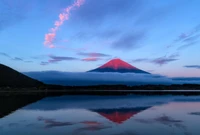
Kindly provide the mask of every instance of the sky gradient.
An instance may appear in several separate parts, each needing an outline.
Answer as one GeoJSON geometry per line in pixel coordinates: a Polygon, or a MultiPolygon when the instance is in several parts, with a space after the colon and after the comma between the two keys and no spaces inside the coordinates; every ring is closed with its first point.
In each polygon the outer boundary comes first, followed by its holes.
{"type": "Polygon", "coordinates": [[[151,73],[171,77],[200,77],[200,64],[199,55],[200,23],[199,10],[200,0],[159,0],[155,2],[155,0],[63,0],[58,0],[54,1],[44,0],[0,0],[0,7],[0,62],[21,72],[36,71],[46,71],[51,70],[71,72],[84,72],[95,68],[114,58],[119,58],[131,64],[136,67],[151,73]]]}

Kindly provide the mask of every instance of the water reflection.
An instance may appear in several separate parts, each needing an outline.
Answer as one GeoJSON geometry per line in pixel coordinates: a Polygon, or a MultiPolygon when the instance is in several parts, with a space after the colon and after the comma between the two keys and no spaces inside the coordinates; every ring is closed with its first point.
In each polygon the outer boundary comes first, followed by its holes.
{"type": "Polygon", "coordinates": [[[112,134],[113,135],[138,135],[138,134],[131,131],[127,131],[122,133],[112,134]]]}
{"type": "Polygon", "coordinates": [[[38,96],[40,95],[34,96],[22,96],[18,95],[16,96],[0,96],[0,118],[1,118],[20,108],[24,106],[37,101],[43,98],[43,96],[38,96]]]}
{"type": "Polygon", "coordinates": [[[186,126],[184,125],[182,120],[178,120],[164,114],[161,116],[159,116],[153,119],[136,119],[136,121],[147,124],[157,123],[158,124],[162,124],[169,127],[170,128],[175,128],[173,127],[181,129],[184,133],[184,134],[188,134],[187,131],[186,126]]]}
{"type": "Polygon", "coordinates": [[[51,119],[44,118],[42,117],[38,117],[38,121],[43,121],[45,125],[45,128],[51,128],[56,127],[67,126],[74,125],[74,123],[70,122],[64,122],[58,121],[51,119]]]}
{"type": "Polygon", "coordinates": [[[0,119],[0,135],[11,135],[16,134],[25,135],[29,134],[30,135],[40,134],[45,135],[94,135],[138,135],[157,134],[168,135],[172,134],[177,135],[199,135],[200,133],[199,127],[200,121],[200,103],[197,99],[200,97],[163,96],[153,96],[149,97],[141,96],[105,97],[95,97],[91,96],[85,97],[73,96],[73,98],[68,96],[63,97],[47,98],[22,108],[5,117],[0,119]]]}
{"type": "Polygon", "coordinates": [[[139,107],[135,108],[121,108],[117,109],[119,108],[115,109],[101,109],[91,110],[93,111],[104,117],[109,120],[115,123],[120,124],[121,124],[135,115],[139,113],[144,110],[148,109],[150,107],[139,107]]]}
{"type": "Polygon", "coordinates": [[[91,126],[85,127],[82,128],[79,128],[78,131],[96,131],[105,129],[109,128],[113,128],[111,126],[97,125],[93,126],[95,125],[91,126]]]}

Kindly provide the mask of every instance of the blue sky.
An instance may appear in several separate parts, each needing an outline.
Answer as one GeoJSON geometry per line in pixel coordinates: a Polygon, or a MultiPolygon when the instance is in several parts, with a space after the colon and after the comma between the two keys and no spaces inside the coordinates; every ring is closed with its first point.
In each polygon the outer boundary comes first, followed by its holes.
{"type": "Polygon", "coordinates": [[[154,74],[158,74],[171,77],[200,77],[200,69],[199,53],[200,25],[199,10],[200,1],[198,0],[142,0],[58,0],[54,1],[44,0],[14,0],[0,0],[0,44],[1,48],[0,53],[0,63],[7,65],[21,72],[54,70],[72,72],[84,72],[97,67],[103,64],[113,58],[119,58],[143,70],[148,71],[154,74]],[[50,33],[56,34],[49,44],[45,44],[45,36],[50,33]],[[61,22],[54,33],[51,29],[56,27],[55,24],[56,21],[61,22]],[[58,17],[61,14],[66,16],[63,20],[58,17]],[[70,8],[69,12],[65,11],[70,8]]]}

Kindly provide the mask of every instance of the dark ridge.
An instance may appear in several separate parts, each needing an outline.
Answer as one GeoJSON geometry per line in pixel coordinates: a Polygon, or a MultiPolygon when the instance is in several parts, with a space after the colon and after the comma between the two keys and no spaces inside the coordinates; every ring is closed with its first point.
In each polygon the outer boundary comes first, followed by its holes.
{"type": "Polygon", "coordinates": [[[4,65],[0,64],[0,87],[21,87],[19,88],[24,87],[37,87],[43,85],[43,83],[33,79],[18,72],[11,68],[4,65]]]}
{"type": "Polygon", "coordinates": [[[135,115],[151,107],[138,107],[136,108],[124,108],[108,109],[100,109],[92,110],[92,111],[97,113],[102,116],[111,121],[118,124],[121,124],[129,119],[135,115]]]}

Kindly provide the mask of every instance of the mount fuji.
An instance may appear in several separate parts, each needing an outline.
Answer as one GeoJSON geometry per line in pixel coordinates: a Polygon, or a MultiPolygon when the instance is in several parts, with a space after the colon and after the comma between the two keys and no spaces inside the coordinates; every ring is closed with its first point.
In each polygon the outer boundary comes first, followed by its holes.
{"type": "Polygon", "coordinates": [[[151,74],[147,72],[137,68],[124,61],[120,59],[113,59],[111,60],[105,64],[95,69],[88,71],[89,72],[112,72],[127,73],[136,73],[151,74]]]}

